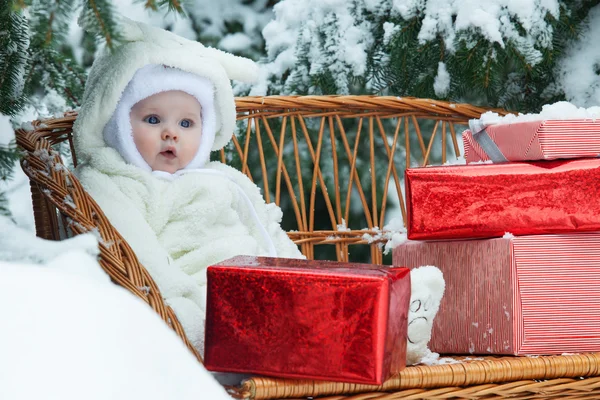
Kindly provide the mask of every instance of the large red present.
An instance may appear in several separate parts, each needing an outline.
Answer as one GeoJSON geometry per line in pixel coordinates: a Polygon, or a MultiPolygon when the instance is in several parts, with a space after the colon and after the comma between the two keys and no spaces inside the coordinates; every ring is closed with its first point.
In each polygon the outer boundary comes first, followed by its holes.
{"type": "Polygon", "coordinates": [[[492,160],[495,162],[510,161],[543,160],[596,157],[600,154],[600,120],[582,119],[573,120],[551,120],[529,121],[484,126],[477,120],[471,123],[471,129],[464,131],[462,135],[464,146],[464,152],[467,163],[492,160]]]}
{"type": "Polygon", "coordinates": [[[290,259],[239,256],[209,267],[207,271],[208,281],[205,350],[205,367],[211,371],[249,373],[282,377],[316,379],[379,385],[406,366],[407,313],[410,296],[410,276],[408,268],[393,268],[372,265],[290,259]]]}
{"type": "Polygon", "coordinates": [[[449,354],[561,354],[567,352],[600,352],[600,232],[559,235],[542,235],[467,241],[406,242],[393,250],[393,261],[412,268],[427,264],[436,265],[444,274],[446,289],[433,325],[430,347],[432,351],[449,354]]]}
{"type": "Polygon", "coordinates": [[[570,160],[468,165],[412,168],[406,171],[407,223],[408,238],[416,240],[501,237],[507,232],[517,235],[563,233],[579,231],[600,231],[600,159],[570,160]]]}

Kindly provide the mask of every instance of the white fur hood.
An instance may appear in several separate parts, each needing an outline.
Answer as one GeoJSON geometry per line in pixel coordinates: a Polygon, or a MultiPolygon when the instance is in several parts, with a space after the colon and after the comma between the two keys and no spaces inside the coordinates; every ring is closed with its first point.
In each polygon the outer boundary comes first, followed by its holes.
{"type": "Polygon", "coordinates": [[[232,55],[213,48],[205,47],[201,43],[180,37],[170,32],[121,17],[120,21],[123,43],[111,52],[108,50],[95,61],[88,76],[81,109],[74,125],[74,134],[75,149],[80,163],[89,163],[93,155],[109,147],[103,136],[103,129],[110,120],[125,89],[136,72],[141,68],[149,64],[163,65],[176,68],[202,77],[210,81],[214,87],[214,105],[216,121],[215,135],[211,150],[219,150],[229,142],[234,131],[236,118],[235,104],[230,79],[248,82],[256,80],[258,73],[258,68],[254,62],[248,59],[232,55]]]}

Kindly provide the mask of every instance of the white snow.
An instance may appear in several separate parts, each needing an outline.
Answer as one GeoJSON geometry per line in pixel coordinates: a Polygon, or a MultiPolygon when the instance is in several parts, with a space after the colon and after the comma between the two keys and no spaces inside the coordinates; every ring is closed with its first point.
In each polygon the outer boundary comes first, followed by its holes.
{"type": "Polygon", "coordinates": [[[342,218],[342,223],[337,225],[337,230],[340,231],[350,231],[351,229],[347,227],[347,225],[345,219],[342,218]]]}
{"type": "Polygon", "coordinates": [[[0,114],[0,145],[7,145],[10,141],[14,139],[14,132],[11,125],[9,117],[2,114],[0,114]]]}
{"type": "Polygon", "coordinates": [[[516,114],[509,114],[505,116],[501,116],[496,113],[489,111],[481,115],[480,121],[485,125],[504,124],[510,124],[520,122],[550,120],[558,120],[581,119],[595,120],[600,118],[600,106],[595,106],[587,108],[577,106],[569,102],[563,101],[552,104],[547,104],[543,106],[540,113],[516,114]]]}
{"type": "Polygon", "coordinates": [[[384,34],[383,41],[385,45],[389,44],[390,41],[393,36],[400,30],[400,26],[398,26],[393,23],[388,22],[384,22],[383,26],[384,32],[384,34]]]}
{"type": "Polygon", "coordinates": [[[398,217],[393,218],[384,226],[383,230],[386,232],[384,236],[387,240],[385,243],[383,253],[387,255],[392,249],[408,240],[407,236],[407,232],[401,215],[398,217]]]}
{"type": "Polygon", "coordinates": [[[113,284],[96,261],[97,243],[92,235],[84,235],[61,242],[44,241],[10,224],[5,217],[0,222],[0,260],[26,260],[19,262],[0,261],[0,312],[3,318],[0,335],[0,398],[8,400],[52,399],[62,400],[103,399],[126,400],[140,398],[148,400],[177,399],[230,399],[225,391],[191,354],[174,332],[144,303],[125,290],[113,284]]]}
{"type": "Polygon", "coordinates": [[[40,263],[45,263],[74,248],[84,251],[93,256],[98,255],[97,242],[97,238],[92,234],[79,235],[71,239],[60,241],[49,241],[36,237],[31,230],[15,225],[8,217],[0,215],[0,260],[15,262],[40,263]]]}
{"type": "Polygon", "coordinates": [[[419,363],[427,366],[438,365],[455,364],[460,363],[463,361],[447,357],[440,357],[438,353],[435,353],[430,351],[426,356],[422,357],[419,363]]]}
{"type": "MultiPolygon", "coordinates": [[[[362,231],[372,231],[372,233],[364,233],[360,238],[370,244],[376,241],[386,240],[383,245],[384,249],[383,254],[387,255],[393,248],[406,241],[407,241],[407,232],[405,226],[404,228],[402,217],[400,216],[391,218],[389,222],[381,229],[377,226],[370,228],[363,228],[362,231]]],[[[341,230],[340,225],[338,225],[338,230],[341,230]]]]}
{"type": "MultiPolygon", "coordinates": [[[[274,6],[275,18],[265,26],[262,32],[264,37],[270,62],[263,66],[264,72],[261,82],[252,88],[252,95],[265,95],[267,87],[267,80],[272,76],[281,76],[295,65],[297,61],[296,55],[300,48],[306,48],[311,67],[308,71],[302,69],[298,72],[306,82],[310,77],[329,71],[335,79],[339,94],[349,93],[349,85],[346,74],[347,70],[358,77],[366,71],[367,52],[373,43],[372,32],[373,24],[362,18],[361,9],[365,11],[365,4],[347,2],[343,0],[284,0],[274,6]],[[357,15],[355,9],[359,10],[357,15]]],[[[377,8],[382,3],[372,0],[367,5],[372,9],[377,8]]],[[[291,88],[287,88],[286,92],[291,92],[291,88]]],[[[287,81],[291,82],[292,77],[287,81]]]]}
{"type": "MultiPolygon", "coordinates": [[[[291,81],[298,80],[308,85],[312,76],[328,70],[336,80],[337,94],[349,93],[349,82],[345,81],[348,74],[360,75],[364,73],[367,53],[376,44],[371,37],[375,26],[381,23],[384,30],[383,43],[388,44],[400,27],[381,18],[389,14],[408,20],[417,16],[423,20],[418,37],[422,44],[441,36],[447,49],[453,51],[456,38],[463,40],[469,45],[476,45],[479,35],[490,42],[497,43],[504,48],[509,41],[521,52],[529,64],[534,66],[542,60],[542,51],[552,47],[553,28],[544,19],[549,14],[558,19],[560,13],[559,0],[543,0],[535,2],[528,0],[365,0],[354,2],[338,0],[282,0],[274,6],[275,18],[264,27],[263,34],[268,52],[268,62],[262,65],[264,70],[261,81],[252,88],[251,95],[263,95],[267,93],[270,77],[282,77],[287,71],[293,71],[284,84],[275,88],[284,93],[292,93],[291,81]],[[297,55],[306,53],[310,67],[297,66],[297,55]],[[363,16],[368,12],[375,14],[375,18],[367,19],[363,16]],[[519,32],[519,27],[523,27],[523,33],[519,32]]],[[[445,66],[438,69],[436,93],[446,93],[450,79],[445,66]]]]}
{"type": "Polygon", "coordinates": [[[445,63],[439,61],[438,65],[438,69],[437,74],[435,78],[434,85],[434,89],[435,93],[438,97],[442,97],[446,96],[450,88],[450,83],[451,79],[446,67],[445,63]]]}
{"type": "MultiPolygon", "coordinates": [[[[18,162],[15,162],[12,179],[5,181],[0,181],[0,190],[5,196],[8,201],[8,209],[13,219],[19,226],[23,227],[32,232],[34,231],[34,224],[32,203],[28,177],[23,172],[18,162]]],[[[0,114],[0,145],[5,145],[14,139],[14,132],[8,117],[0,114]]]]}
{"type": "MultiPolygon", "coordinates": [[[[466,160],[464,157],[464,150],[461,150],[461,156],[455,158],[451,157],[450,158],[450,159],[443,164],[441,165],[467,165],[466,160]]],[[[462,143],[462,140],[459,140],[458,143],[462,143]]]]}
{"type": "MultiPolygon", "coordinates": [[[[418,36],[422,43],[432,40],[439,34],[443,37],[448,48],[452,50],[455,37],[473,39],[475,34],[480,34],[490,42],[495,42],[504,47],[508,41],[513,41],[517,48],[525,52],[531,50],[534,45],[543,48],[551,47],[552,29],[545,21],[545,17],[549,13],[557,19],[559,15],[559,0],[534,1],[526,0],[392,0],[392,12],[407,20],[418,15],[423,15],[423,23],[418,36]],[[512,20],[517,22],[524,28],[525,36],[521,36],[512,20]]],[[[541,53],[537,51],[538,58],[527,60],[534,65],[541,59],[541,53]]]]}
{"type": "Polygon", "coordinates": [[[210,0],[196,0],[192,2],[184,2],[184,8],[201,28],[204,35],[216,37],[222,37],[226,33],[226,22],[239,22],[242,26],[242,32],[250,38],[253,45],[261,44],[262,38],[259,33],[262,29],[272,18],[273,14],[271,9],[265,6],[267,1],[256,1],[250,4],[245,4],[244,0],[220,0],[217,2],[210,0]]]}
{"type": "Polygon", "coordinates": [[[226,51],[233,52],[242,52],[248,48],[252,46],[252,38],[245,33],[237,32],[239,33],[230,34],[223,37],[220,41],[218,47],[226,51]]]}
{"type": "Polygon", "coordinates": [[[567,48],[565,56],[558,64],[558,68],[556,72],[559,85],[566,95],[567,100],[581,107],[588,107],[600,105],[600,46],[597,44],[600,37],[600,4],[590,10],[586,23],[587,25],[583,30],[580,39],[567,48]]]}

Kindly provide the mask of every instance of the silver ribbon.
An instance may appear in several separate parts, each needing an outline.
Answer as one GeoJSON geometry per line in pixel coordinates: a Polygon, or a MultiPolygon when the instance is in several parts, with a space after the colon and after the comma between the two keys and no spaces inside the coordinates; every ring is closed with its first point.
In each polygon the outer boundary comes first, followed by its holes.
{"type": "Polygon", "coordinates": [[[508,162],[508,160],[501,151],[495,142],[489,136],[485,129],[486,128],[480,120],[476,119],[470,119],[469,122],[469,127],[472,133],[474,140],[481,146],[485,153],[486,153],[493,163],[497,163],[508,162]]]}

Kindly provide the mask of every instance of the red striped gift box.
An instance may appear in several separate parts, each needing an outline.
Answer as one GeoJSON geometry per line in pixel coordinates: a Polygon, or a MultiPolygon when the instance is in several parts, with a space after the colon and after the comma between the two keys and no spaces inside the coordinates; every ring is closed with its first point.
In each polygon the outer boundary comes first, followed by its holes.
{"type": "Polygon", "coordinates": [[[407,233],[409,239],[416,240],[487,238],[501,237],[507,232],[517,235],[551,234],[600,230],[600,158],[584,159],[488,164],[410,168],[406,170],[407,233]]]}
{"type": "MultiPolygon", "coordinates": [[[[576,158],[596,157],[600,155],[600,120],[592,120],[579,119],[575,120],[553,120],[521,122],[517,123],[492,125],[485,127],[485,131],[491,140],[506,159],[508,161],[545,160],[576,158]]],[[[483,146],[474,138],[472,128],[462,133],[466,163],[492,160],[494,158],[485,151],[483,146]]]]}
{"type": "Polygon", "coordinates": [[[412,268],[424,265],[435,265],[443,272],[446,283],[446,290],[433,326],[430,348],[436,352],[448,354],[507,354],[511,355],[546,354],[561,354],[567,352],[600,352],[600,232],[559,235],[542,235],[466,241],[408,242],[395,248],[393,252],[393,264],[412,268]]]}

